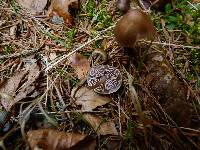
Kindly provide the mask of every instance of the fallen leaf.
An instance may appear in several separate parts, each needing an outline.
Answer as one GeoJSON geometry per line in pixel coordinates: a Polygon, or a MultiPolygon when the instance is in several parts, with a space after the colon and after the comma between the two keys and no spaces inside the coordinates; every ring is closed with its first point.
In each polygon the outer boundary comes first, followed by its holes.
{"type": "Polygon", "coordinates": [[[40,73],[40,69],[38,65],[36,64],[38,63],[34,63],[28,66],[29,68],[28,80],[22,85],[18,91],[19,91],[15,97],[14,99],[14,103],[12,105],[17,102],[23,99],[24,98],[35,89],[35,86],[33,84],[38,77],[39,77],[40,73]]]}
{"type": "Polygon", "coordinates": [[[71,62],[70,65],[74,68],[77,75],[79,79],[84,79],[87,75],[88,71],[90,67],[90,64],[87,58],[82,55],[78,53],[76,53],[70,57],[69,60],[71,62]]]}
{"type": "Polygon", "coordinates": [[[62,17],[66,24],[71,25],[72,25],[73,19],[70,13],[69,12],[69,6],[72,6],[74,9],[76,6],[77,3],[78,5],[78,0],[52,0],[51,3],[51,4],[48,10],[48,16],[54,16],[55,14],[61,17],[62,17]]]}
{"type": "Polygon", "coordinates": [[[110,121],[106,122],[102,122],[102,119],[100,117],[89,114],[84,114],[83,117],[90,123],[93,128],[97,133],[99,135],[118,135],[118,133],[115,126],[114,122],[110,121]]]}
{"type": "Polygon", "coordinates": [[[105,105],[106,104],[110,102],[111,100],[110,98],[103,96],[99,95],[92,90],[91,90],[86,87],[81,87],[81,88],[77,90],[78,89],[74,88],[72,89],[72,93],[71,95],[76,99],[75,103],[78,105],[82,105],[82,110],[92,110],[99,106],[105,105]],[[76,94],[75,92],[76,90],[76,94]]]}
{"type": "Polygon", "coordinates": [[[64,132],[60,132],[56,130],[50,129],[40,129],[38,130],[28,131],[27,135],[28,137],[28,141],[31,148],[32,149],[41,148],[44,150],[61,150],[68,149],[72,148],[77,145],[84,140],[87,136],[82,134],[70,133],[64,132]]]}
{"type": "Polygon", "coordinates": [[[16,90],[17,90],[18,87],[20,82],[25,75],[28,71],[29,70],[22,70],[18,72],[17,72],[9,79],[5,82],[3,86],[1,86],[0,91],[0,98],[2,106],[8,111],[10,107],[10,104],[13,103],[14,99],[14,95],[16,90]]]}
{"type": "Polygon", "coordinates": [[[26,64],[26,68],[25,69],[15,73],[14,76],[9,79],[0,89],[0,99],[3,106],[8,112],[14,104],[19,101],[23,99],[35,89],[34,83],[37,78],[38,78],[40,73],[40,69],[36,62],[32,61],[35,59],[31,59],[31,64],[26,64]],[[22,78],[24,78],[27,73],[27,81],[19,87],[19,83],[21,82],[22,78]]]}
{"type": "Polygon", "coordinates": [[[42,12],[44,9],[47,3],[47,0],[16,0],[21,6],[25,8],[30,10],[30,11],[35,13],[36,12],[42,12]]]}

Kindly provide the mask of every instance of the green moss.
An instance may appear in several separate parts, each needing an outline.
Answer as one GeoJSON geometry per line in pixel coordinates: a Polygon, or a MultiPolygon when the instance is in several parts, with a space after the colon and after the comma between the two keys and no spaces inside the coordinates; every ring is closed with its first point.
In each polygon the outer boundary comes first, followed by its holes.
{"type": "Polygon", "coordinates": [[[113,17],[109,14],[109,10],[107,10],[106,2],[107,2],[106,0],[102,0],[97,7],[94,0],[88,0],[88,4],[87,2],[86,7],[87,15],[92,23],[96,25],[93,28],[93,30],[100,30],[108,27],[113,23],[112,18],[113,17]]]}
{"type": "Polygon", "coordinates": [[[5,47],[4,45],[3,51],[3,55],[13,54],[11,53],[13,53],[13,49],[11,45],[6,45],[5,47]]]}
{"type": "Polygon", "coordinates": [[[76,35],[77,31],[77,29],[75,28],[70,29],[72,30],[65,31],[66,39],[65,43],[66,43],[67,48],[71,48],[74,42],[74,39],[76,35]]]}
{"type": "Polygon", "coordinates": [[[14,12],[19,12],[21,9],[17,2],[15,1],[17,0],[11,0],[11,3],[10,3],[14,12]]]}

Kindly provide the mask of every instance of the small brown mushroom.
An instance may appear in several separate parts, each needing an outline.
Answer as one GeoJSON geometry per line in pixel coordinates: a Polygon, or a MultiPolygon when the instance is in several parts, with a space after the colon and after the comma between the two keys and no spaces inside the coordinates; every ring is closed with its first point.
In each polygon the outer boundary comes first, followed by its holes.
{"type": "Polygon", "coordinates": [[[133,9],[135,10],[130,10],[119,20],[114,29],[114,33],[116,40],[121,46],[126,47],[134,47],[135,44],[137,40],[141,39],[145,39],[153,41],[155,37],[156,34],[154,26],[150,18],[146,13],[139,9],[133,9]]]}
{"type": "Polygon", "coordinates": [[[122,83],[122,77],[120,71],[114,67],[107,65],[99,65],[91,68],[89,72],[88,71],[87,82],[89,87],[94,88],[94,91],[100,94],[110,94],[116,92],[120,87],[122,83]]]}

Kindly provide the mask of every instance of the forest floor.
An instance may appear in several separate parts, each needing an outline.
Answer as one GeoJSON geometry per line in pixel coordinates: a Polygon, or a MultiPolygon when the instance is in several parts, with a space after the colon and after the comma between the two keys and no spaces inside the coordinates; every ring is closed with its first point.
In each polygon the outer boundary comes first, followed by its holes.
{"type": "MultiPolygon", "coordinates": [[[[200,149],[200,128],[186,127],[177,126],[158,114],[160,108],[151,109],[148,99],[151,92],[143,82],[141,75],[141,70],[123,48],[116,42],[113,32],[114,26],[123,14],[117,9],[115,0],[81,0],[78,6],[76,0],[72,3],[50,5],[50,1],[31,0],[27,1],[17,0],[0,0],[0,149],[57,149],[87,149],[91,150],[98,149],[170,149],[200,149]],[[121,74],[120,79],[121,86],[118,91],[110,94],[99,94],[93,91],[96,87],[87,87],[87,71],[97,64],[108,65],[118,69],[121,74]],[[61,17],[53,16],[47,17],[47,13],[52,14],[50,7],[58,8],[57,13],[63,15],[64,21],[61,17]],[[36,15],[29,9],[43,12],[36,15]],[[31,6],[30,2],[36,2],[35,7],[31,6]],[[141,91],[144,92],[141,98],[141,91]],[[68,12],[65,8],[70,8],[68,12]]],[[[187,95],[194,94],[196,102],[190,104],[195,106],[195,115],[192,116],[193,122],[200,123],[200,17],[200,2],[196,1],[178,0],[172,4],[168,4],[160,11],[152,9],[149,13],[157,32],[159,41],[153,41],[152,46],[156,45],[166,50],[166,57],[180,79],[188,88],[187,95]]],[[[159,104],[159,100],[154,96],[155,101],[159,104]]],[[[57,0],[60,2],[65,0],[57,0]]]]}

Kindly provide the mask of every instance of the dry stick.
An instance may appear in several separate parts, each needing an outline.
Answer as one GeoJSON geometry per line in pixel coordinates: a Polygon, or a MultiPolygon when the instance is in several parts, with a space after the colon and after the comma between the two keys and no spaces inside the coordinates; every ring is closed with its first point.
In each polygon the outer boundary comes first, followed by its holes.
{"type": "Polygon", "coordinates": [[[29,50],[25,50],[20,53],[17,53],[9,55],[4,55],[0,56],[0,59],[4,59],[17,57],[23,55],[25,55],[33,53],[39,50],[37,49],[33,49],[29,50]]]}
{"type": "MultiPolygon", "coordinates": [[[[165,43],[157,42],[152,42],[152,44],[162,45],[167,46],[173,46],[179,48],[189,48],[200,49],[200,46],[195,46],[183,45],[175,44],[171,44],[164,42],[165,43]]],[[[151,43],[151,41],[141,40],[138,41],[138,42],[151,43]]]]}
{"type": "Polygon", "coordinates": [[[198,10],[198,8],[191,3],[192,2],[187,1],[188,4],[192,6],[195,10],[198,10]]]}
{"type": "Polygon", "coordinates": [[[27,49],[19,53],[17,53],[9,55],[4,55],[0,56],[0,59],[5,59],[17,57],[22,55],[26,55],[34,53],[38,51],[43,47],[44,43],[44,41],[39,47],[35,49],[36,48],[31,49],[27,49]]]}
{"type": "Polygon", "coordinates": [[[99,36],[96,37],[83,44],[79,47],[73,51],[67,54],[57,58],[50,63],[48,65],[46,69],[45,70],[46,73],[48,71],[61,62],[65,59],[69,57],[70,56],[84,47],[89,44],[93,42],[94,41],[101,39],[103,38],[99,36]]]}
{"type": "MultiPolygon", "coordinates": [[[[67,111],[53,112],[45,112],[48,114],[61,114],[74,113],[106,113],[106,111],[100,111],[86,110],[73,110],[71,111],[67,111]]],[[[34,113],[37,114],[41,115],[44,113],[34,113]]]]}
{"type": "Polygon", "coordinates": [[[114,25],[107,28],[104,30],[100,31],[96,37],[83,44],[79,47],[77,48],[73,51],[67,54],[60,57],[58,57],[48,64],[48,65],[45,70],[45,72],[49,71],[51,69],[61,62],[65,59],[72,55],[73,54],[89,44],[95,41],[102,39],[103,37],[107,37],[106,36],[102,36],[103,33],[113,28],[114,26],[114,25]]]}
{"type": "MultiPolygon", "coordinates": [[[[57,93],[57,95],[59,99],[63,106],[65,106],[65,103],[61,95],[60,91],[56,85],[55,84],[53,85],[57,93]]],[[[52,79],[50,77],[49,79],[52,84],[52,79]]]]}
{"type": "MultiPolygon", "coordinates": [[[[127,120],[131,119],[130,118],[126,113],[124,109],[120,107],[121,113],[123,113],[127,120]]],[[[113,101],[117,106],[118,103],[114,101],[113,101]]]]}
{"type": "Polygon", "coordinates": [[[47,111],[46,113],[42,106],[40,101],[38,104],[39,108],[42,113],[46,118],[48,121],[49,122],[55,126],[56,128],[58,126],[58,122],[56,121],[55,121],[50,117],[49,116],[47,113],[47,111]]]}
{"type": "Polygon", "coordinates": [[[12,62],[4,66],[0,69],[0,73],[1,72],[7,69],[15,63],[16,63],[16,61],[12,61],[12,62]]]}
{"type": "Polygon", "coordinates": [[[120,104],[120,100],[121,100],[119,96],[118,99],[118,103],[117,101],[118,110],[118,114],[119,114],[118,118],[119,126],[120,135],[122,138],[122,131],[121,118],[121,111],[120,107],[121,109],[120,104]]]}
{"type": "MultiPolygon", "coordinates": [[[[178,127],[181,129],[187,131],[196,132],[194,133],[200,134],[200,131],[196,129],[183,127],[178,127]]],[[[159,123],[158,125],[166,127],[168,127],[170,126],[165,124],[159,123]]],[[[177,128],[177,126],[170,125],[172,126],[169,127],[173,128],[177,128]]]]}

